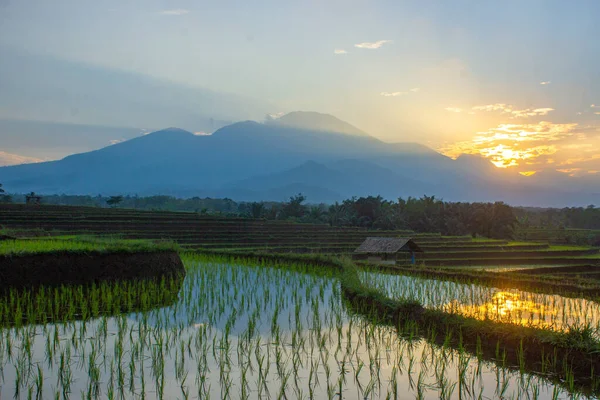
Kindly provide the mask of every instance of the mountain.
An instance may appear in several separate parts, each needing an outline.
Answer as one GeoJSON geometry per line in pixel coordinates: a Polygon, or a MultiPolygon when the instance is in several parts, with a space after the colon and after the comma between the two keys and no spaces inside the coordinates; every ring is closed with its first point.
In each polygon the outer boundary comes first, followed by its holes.
{"type": "Polygon", "coordinates": [[[308,161],[296,167],[277,173],[258,176],[230,184],[222,194],[234,198],[251,201],[260,200],[264,193],[279,193],[279,199],[284,200],[299,192],[298,187],[310,187],[313,192],[312,196],[301,190],[311,201],[330,203],[343,200],[355,196],[367,196],[375,194],[379,194],[387,198],[396,198],[400,196],[420,196],[432,188],[418,181],[398,175],[392,171],[367,161],[349,159],[337,161],[327,165],[312,161],[308,161]]]}
{"type": "MultiPolygon", "coordinates": [[[[283,123],[244,121],[226,126],[209,135],[197,135],[181,129],[169,128],[138,137],[94,151],[73,155],[57,161],[0,168],[0,181],[9,192],[24,192],[82,194],[167,194],[177,196],[231,197],[235,200],[283,200],[299,192],[306,194],[311,202],[332,202],[355,196],[380,195],[389,199],[401,197],[431,195],[453,201],[502,201],[522,205],[553,206],[600,204],[600,194],[571,187],[560,187],[539,183],[530,177],[511,177],[482,158],[464,157],[454,160],[421,145],[410,143],[388,144],[371,136],[322,130],[321,120],[335,121],[334,117],[322,117],[315,113],[293,113],[292,117],[281,117],[282,121],[295,121],[291,126],[283,123]]],[[[330,129],[356,131],[342,124],[330,129]]]]}
{"type": "Polygon", "coordinates": [[[337,133],[360,136],[369,136],[367,133],[331,115],[314,112],[297,111],[286,114],[278,118],[267,120],[266,123],[272,125],[306,130],[337,133]]]}

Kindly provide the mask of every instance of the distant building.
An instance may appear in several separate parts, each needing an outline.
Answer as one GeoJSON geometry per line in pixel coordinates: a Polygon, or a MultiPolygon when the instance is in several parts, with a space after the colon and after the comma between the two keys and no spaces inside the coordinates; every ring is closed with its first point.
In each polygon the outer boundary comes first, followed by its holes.
{"type": "Polygon", "coordinates": [[[31,194],[26,195],[26,204],[29,205],[37,205],[41,204],[41,196],[37,195],[33,192],[29,193],[31,194]]]}
{"type": "Polygon", "coordinates": [[[416,262],[415,253],[424,251],[410,238],[394,238],[368,237],[354,252],[354,258],[359,259],[365,259],[369,261],[386,264],[396,264],[399,253],[406,253],[410,256],[410,260],[413,265],[416,262]]]}

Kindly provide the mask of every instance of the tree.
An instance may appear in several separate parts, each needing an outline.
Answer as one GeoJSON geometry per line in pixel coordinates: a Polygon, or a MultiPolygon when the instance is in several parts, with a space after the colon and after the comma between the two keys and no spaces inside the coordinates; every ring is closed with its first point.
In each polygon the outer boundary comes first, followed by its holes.
{"type": "Polygon", "coordinates": [[[113,196],[109,197],[106,201],[107,204],[112,207],[115,207],[124,200],[122,195],[117,195],[119,196],[113,196]]]}
{"type": "Polygon", "coordinates": [[[4,194],[6,193],[4,189],[2,184],[0,184],[0,203],[12,203],[12,198],[10,195],[4,194]]]}
{"type": "Polygon", "coordinates": [[[324,207],[326,206],[322,205],[319,205],[317,206],[311,206],[308,211],[308,213],[305,217],[306,221],[313,223],[321,223],[325,221],[327,219],[328,215],[327,211],[324,207]]]}
{"type": "Polygon", "coordinates": [[[303,217],[306,211],[305,206],[301,204],[306,200],[306,197],[300,193],[295,196],[291,196],[289,202],[285,203],[281,211],[282,216],[284,219],[289,218],[299,218],[303,217]]]}
{"type": "Polygon", "coordinates": [[[250,204],[250,213],[252,217],[252,218],[257,219],[261,218],[263,215],[265,207],[264,203],[260,202],[254,202],[250,204]]]}

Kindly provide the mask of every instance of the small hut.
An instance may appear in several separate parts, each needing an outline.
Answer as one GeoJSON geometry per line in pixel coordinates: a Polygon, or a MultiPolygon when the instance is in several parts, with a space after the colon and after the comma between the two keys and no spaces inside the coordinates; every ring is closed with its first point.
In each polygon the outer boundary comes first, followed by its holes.
{"type": "Polygon", "coordinates": [[[29,205],[40,205],[41,203],[41,196],[37,195],[33,192],[29,193],[31,194],[26,195],[26,204],[29,205]]]}
{"type": "Polygon", "coordinates": [[[395,264],[399,253],[405,252],[410,254],[411,263],[415,265],[415,253],[424,251],[410,238],[393,238],[369,237],[354,251],[354,255],[358,258],[366,259],[373,262],[388,264],[395,264]]]}

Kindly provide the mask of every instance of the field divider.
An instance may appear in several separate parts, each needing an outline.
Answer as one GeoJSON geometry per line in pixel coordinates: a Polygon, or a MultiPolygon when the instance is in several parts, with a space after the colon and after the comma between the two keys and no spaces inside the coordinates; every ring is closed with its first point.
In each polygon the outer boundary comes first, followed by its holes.
{"type": "MultiPolygon", "coordinates": [[[[563,275],[554,277],[550,275],[546,275],[534,277],[527,272],[513,271],[506,272],[478,271],[471,272],[457,269],[441,269],[422,267],[411,267],[357,263],[364,270],[374,270],[385,274],[410,276],[462,283],[474,284],[501,289],[516,289],[572,298],[583,298],[595,301],[600,300],[600,284],[585,284],[590,280],[569,280],[563,275]]],[[[582,265],[586,268],[596,267],[592,265],[582,265]]],[[[550,266],[546,270],[551,271],[550,266]]]]}
{"type": "Polygon", "coordinates": [[[572,330],[568,332],[559,332],[487,320],[482,320],[425,308],[416,300],[394,300],[375,288],[368,287],[361,282],[358,272],[360,267],[349,260],[318,255],[314,257],[293,255],[250,253],[235,253],[198,250],[189,253],[223,256],[232,259],[251,259],[263,263],[273,262],[277,263],[296,262],[319,267],[331,268],[340,273],[340,283],[342,295],[346,305],[353,311],[376,322],[395,326],[401,335],[417,336],[439,345],[469,352],[503,367],[530,372],[550,379],[563,386],[570,385],[567,390],[599,395],[600,391],[600,381],[596,376],[596,371],[600,371],[600,344],[588,330],[572,330]]]}

